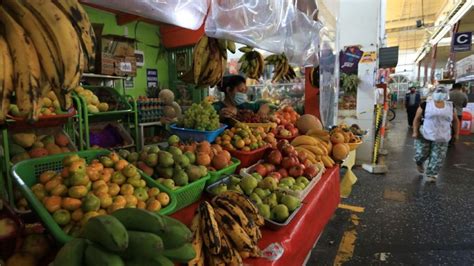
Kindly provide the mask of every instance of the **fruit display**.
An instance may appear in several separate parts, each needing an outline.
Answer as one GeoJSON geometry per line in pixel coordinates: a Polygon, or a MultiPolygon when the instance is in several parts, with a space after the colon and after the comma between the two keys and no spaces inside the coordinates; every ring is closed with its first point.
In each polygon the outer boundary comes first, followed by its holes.
{"type": "Polygon", "coordinates": [[[74,90],[78,95],[82,96],[85,100],[87,105],[87,109],[89,113],[93,113],[106,112],[109,110],[109,104],[106,102],[100,102],[99,98],[92,91],[88,89],[86,89],[80,86],[79,86],[74,89],[74,90]]]}
{"type": "Polygon", "coordinates": [[[278,125],[274,130],[273,128],[273,132],[277,139],[283,138],[288,139],[290,139],[296,137],[298,134],[298,128],[293,124],[288,123],[284,125],[278,125]]]}
{"type": "Polygon", "coordinates": [[[125,150],[119,151],[120,155],[143,171],[147,175],[154,178],[164,186],[170,189],[177,189],[204,177],[208,175],[208,167],[211,162],[211,149],[209,143],[200,145],[193,152],[188,150],[184,151],[178,147],[180,140],[178,136],[173,135],[168,138],[168,148],[164,149],[160,149],[157,145],[145,147],[140,153],[134,152],[130,153],[125,150]]]}
{"type": "Polygon", "coordinates": [[[57,154],[70,152],[76,150],[70,141],[69,137],[61,131],[55,130],[54,128],[51,130],[45,129],[31,130],[14,133],[11,135],[10,150],[10,155],[12,163],[16,163],[31,158],[37,158],[57,154]]]}
{"type": "Polygon", "coordinates": [[[193,234],[193,245],[196,255],[187,265],[243,265],[242,260],[249,257],[259,257],[261,252],[257,245],[258,241],[263,237],[259,227],[264,224],[264,219],[259,213],[255,205],[248,200],[243,194],[231,191],[226,191],[213,198],[211,203],[206,201],[201,202],[193,219],[191,227],[193,234]]]}
{"type": "Polygon", "coordinates": [[[323,162],[324,166],[330,168],[334,166],[335,164],[334,160],[331,158],[332,150],[332,144],[329,139],[328,132],[324,130],[311,129],[307,133],[307,135],[301,135],[295,138],[291,143],[300,154],[304,154],[310,162],[323,162]]]}
{"type": "MultiPolygon", "coordinates": [[[[187,157],[190,158],[190,161],[198,165],[207,167],[208,171],[215,171],[221,170],[233,164],[232,160],[231,155],[227,150],[224,150],[222,146],[218,144],[211,144],[205,140],[201,142],[193,142],[188,144],[180,143],[179,142],[178,146],[187,157]]],[[[175,138],[178,136],[174,136],[175,138]]]]}
{"type": "Polygon", "coordinates": [[[232,150],[251,151],[276,143],[276,139],[272,133],[267,134],[262,127],[251,128],[247,125],[243,123],[237,123],[230,129],[226,129],[221,136],[216,139],[216,143],[223,146],[226,150],[232,150]]]}
{"type": "MultiPolygon", "coordinates": [[[[53,91],[49,91],[46,96],[42,97],[39,101],[40,109],[40,117],[43,116],[47,116],[56,115],[62,111],[60,106],[59,101],[56,95],[53,91]]],[[[9,109],[9,114],[13,116],[13,117],[17,117],[21,116],[18,106],[15,104],[10,104],[9,109]]]]}
{"type": "Polygon", "coordinates": [[[191,129],[195,129],[201,131],[212,131],[216,130],[220,128],[219,116],[209,101],[203,101],[199,104],[194,103],[191,107],[187,109],[182,117],[178,121],[177,126],[184,128],[191,129]]]}
{"type": "Polygon", "coordinates": [[[12,94],[14,93],[20,117],[24,117],[36,121],[41,113],[41,99],[47,95],[50,90],[54,91],[63,110],[67,110],[72,104],[70,94],[73,89],[78,86],[83,70],[90,69],[94,67],[96,39],[86,12],[77,0],[59,1],[26,1],[8,0],[2,2],[0,9],[0,21],[4,26],[4,30],[0,35],[0,64],[3,68],[0,72],[0,122],[3,122],[8,111],[12,94]]]}
{"type": "Polygon", "coordinates": [[[345,128],[348,128],[354,135],[358,136],[362,136],[366,134],[367,133],[366,131],[361,129],[358,124],[353,124],[349,127],[345,126],[345,128]]]}
{"type": "Polygon", "coordinates": [[[224,193],[231,193],[244,194],[257,208],[260,215],[266,219],[278,223],[285,223],[291,213],[301,206],[301,198],[291,191],[297,192],[302,191],[310,184],[310,180],[303,176],[297,178],[289,177],[278,179],[276,175],[269,175],[263,178],[257,171],[249,175],[241,177],[232,176],[227,182],[222,182],[216,185],[211,190],[211,194],[220,196],[224,193]]]}
{"type": "Polygon", "coordinates": [[[291,124],[295,125],[300,116],[291,106],[284,106],[284,107],[275,112],[273,118],[273,122],[275,122],[279,125],[284,125],[291,124]]]}
{"type": "Polygon", "coordinates": [[[258,80],[263,74],[264,70],[264,59],[261,53],[260,53],[253,48],[248,46],[245,46],[238,49],[244,53],[240,58],[238,62],[240,63],[240,69],[239,71],[243,73],[249,78],[258,80]]]}
{"type": "Polygon", "coordinates": [[[295,78],[296,78],[296,74],[292,66],[290,66],[287,57],[283,54],[275,54],[268,56],[264,59],[267,64],[275,65],[275,67],[272,73],[273,73],[272,82],[280,82],[281,80],[289,82],[295,78]]]}
{"type": "Polygon", "coordinates": [[[175,263],[186,263],[196,256],[192,241],[193,234],[185,225],[175,219],[137,208],[127,208],[118,210],[109,215],[104,215],[91,218],[84,226],[81,236],[70,241],[63,246],[54,260],[53,265],[112,265],[116,266],[125,265],[162,265],[171,266],[175,263]]]}
{"type": "Polygon", "coordinates": [[[194,84],[199,87],[203,86],[206,87],[208,86],[213,87],[218,84],[221,80],[225,71],[227,63],[227,50],[228,50],[235,54],[235,43],[228,40],[211,38],[205,35],[200,38],[193,50],[193,61],[191,69],[180,78],[185,82],[194,84]]]}
{"type": "Polygon", "coordinates": [[[76,154],[66,156],[63,160],[63,168],[60,173],[50,170],[43,172],[39,177],[39,182],[31,187],[34,194],[43,204],[48,212],[52,214],[53,218],[66,234],[76,236],[91,217],[108,214],[122,208],[137,208],[157,212],[169,204],[170,198],[166,192],[162,192],[158,187],[150,187],[137,170],[135,166],[120,158],[117,153],[113,152],[108,155],[103,155],[88,164],[76,154]]]}

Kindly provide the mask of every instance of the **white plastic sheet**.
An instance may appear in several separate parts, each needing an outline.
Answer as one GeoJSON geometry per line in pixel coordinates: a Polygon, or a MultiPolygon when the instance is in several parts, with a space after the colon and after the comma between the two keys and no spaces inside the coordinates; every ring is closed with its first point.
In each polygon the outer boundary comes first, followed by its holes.
{"type": "Polygon", "coordinates": [[[128,0],[83,0],[83,2],[90,3],[115,10],[140,16],[189,29],[195,30],[201,27],[208,10],[209,4],[209,0],[128,0]]]}
{"type": "Polygon", "coordinates": [[[319,32],[321,25],[317,22],[311,19],[295,7],[293,0],[281,0],[277,1],[269,0],[237,0],[231,1],[211,0],[210,8],[205,27],[206,34],[211,37],[227,39],[275,53],[285,53],[291,64],[302,66],[318,65],[318,58],[319,32]]]}

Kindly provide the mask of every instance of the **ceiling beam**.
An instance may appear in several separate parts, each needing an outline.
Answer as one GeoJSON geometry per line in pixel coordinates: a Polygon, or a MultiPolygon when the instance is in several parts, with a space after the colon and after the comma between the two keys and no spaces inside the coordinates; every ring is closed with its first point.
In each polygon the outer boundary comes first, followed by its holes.
{"type": "MultiPolygon", "coordinates": [[[[386,22],[386,26],[388,24],[399,22],[407,21],[411,21],[424,18],[421,14],[420,15],[407,17],[401,17],[397,19],[388,20],[384,21],[386,22]]],[[[427,14],[424,14],[424,17],[425,19],[431,17],[433,17],[437,14],[435,13],[431,13],[427,14]]]]}

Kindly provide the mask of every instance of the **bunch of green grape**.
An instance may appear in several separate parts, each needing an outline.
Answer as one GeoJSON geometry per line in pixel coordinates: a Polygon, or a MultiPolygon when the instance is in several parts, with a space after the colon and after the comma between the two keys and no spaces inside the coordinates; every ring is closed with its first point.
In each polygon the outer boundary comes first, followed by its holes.
{"type": "Polygon", "coordinates": [[[178,122],[178,126],[185,128],[194,129],[202,131],[212,131],[217,130],[220,126],[219,117],[217,113],[212,106],[208,101],[204,101],[199,104],[194,103],[184,114],[178,122]]]}

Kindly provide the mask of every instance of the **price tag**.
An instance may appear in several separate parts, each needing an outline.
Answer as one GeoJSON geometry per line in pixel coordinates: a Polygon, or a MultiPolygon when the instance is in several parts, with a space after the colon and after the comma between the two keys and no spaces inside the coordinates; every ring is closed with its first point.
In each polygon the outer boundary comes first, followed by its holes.
{"type": "Polygon", "coordinates": [[[132,72],[132,66],[131,62],[120,62],[119,67],[120,71],[125,72],[132,72]]]}

